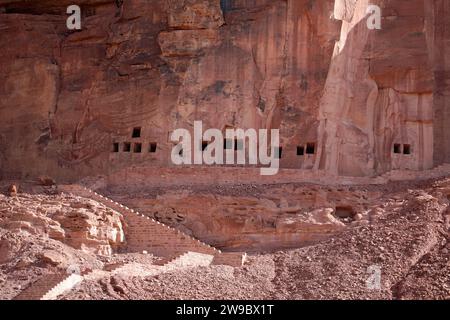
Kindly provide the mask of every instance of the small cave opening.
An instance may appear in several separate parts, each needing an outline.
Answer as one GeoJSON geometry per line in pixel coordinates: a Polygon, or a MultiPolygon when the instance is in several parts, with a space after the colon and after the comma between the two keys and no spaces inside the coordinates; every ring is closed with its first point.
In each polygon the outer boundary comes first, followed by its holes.
{"type": "Polygon", "coordinates": [[[315,154],[316,144],[314,143],[307,143],[306,149],[306,153],[310,155],[311,155],[315,154]]]}
{"type": "Polygon", "coordinates": [[[303,146],[297,146],[297,156],[304,156],[305,154],[305,147],[303,146]]]}
{"type": "Polygon", "coordinates": [[[140,127],[136,127],[135,129],[134,127],[132,134],[132,138],[140,138],[141,136],[141,129],[140,127]]]}
{"type": "Polygon", "coordinates": [[[135,143],[134,146],[134,153],[142,153],[142,143],[135,143]]]}
{"type": "Polygon", "coordinates": [[[157,149],[157,143],[153,142],[151,144],[150,142],[149,148],[149,152],[152,153],[156,153],[157,149]]]}
{"type": "Polygon", "coordinates": [[[201,146],[201,151],[204,151],[202,152],[206,151],[209,145],[209,142],[207,141],[202,141],[201,146]]]}
{"type": "Polygon", "coordinates": [[[401,152],[401,144],[394,144],[394,153],[396,154],[400,154],[401,152]]]}
{"type": "Polygon", "coordinates": [[[240,139],[224,139],[224,149],[227,150],[232,150],[237,151],[244,150],[244,140],[240,139]]]}
{"type": "Polygon", "coordinates": [[[126,141],[123,145],[123,152],[131,152],[131,143],[127,142],[126,141]]]}
{"type": "Polygon", "coordinates": [[[283,151],[283,147],[275,147],[274,150],[274,158],[279,159],[283,158],[282,157],[283,151]]]}
{"type": "Polygon", "coordinates": [[[335,213],[334,213],[337,218],[344,222],[349,223],[353,221],[356,214],[354,210],[351,206],[336,206],[335,213]]]}
{"type": "Polygon", "coordinates": [[[406,155],[411,155],[412,151],[411,153],[411,145],[409,144],[404,144],[403,149],[403,154],[406,155]]]}
{"type": "Polygon", "coordinates": [[[224,139],[224,144],[223,142],[224,148],[225,150],[229,150],[233,149],[233,140],[231,139],[224,139]]]}
{"type": "Polygon", "coordinates": [[[119,151],[119,143],[113,143],[113,145],[112,152],[114,153],[118,153],[119,151]]]}

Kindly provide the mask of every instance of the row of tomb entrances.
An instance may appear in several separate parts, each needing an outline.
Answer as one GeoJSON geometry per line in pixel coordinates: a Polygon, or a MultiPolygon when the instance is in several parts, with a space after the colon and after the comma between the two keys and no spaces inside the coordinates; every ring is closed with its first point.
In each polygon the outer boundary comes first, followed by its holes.
{"type": "MultiPolygon", "coordinates": [[[[120,143],[118,142],[114,142],[112,148],[111,152],[114,153],[124,152],[125,153],[141,153],[145,152],[152,153],[157,153],[157,146],[158,146],[156,142],[151,142],[145,145],[141,142],[124,142],[120,143]]],[[[131,137],[132,139],[136,139],[141,138],[142,128],[138,127],[135,127],[132,132],[131,137]]]]}
{"type": "MultiPolygon", "coordinates": [[[[112,148],[112,153],[117,153],[121,152],[128,153],[141,153],[145,152],[152,153],[156,153],[158,148],[157,142],[151,142],[147,144],[143,144],[142,142],[114,142],[112,148]]],[[[311,142],[304,145],[297,146],[296,151],[297,156],[301,157],[316,154],[316,143],[311,142]]],[[[233,149],[236,151],[240,151],[244,149],[244,140],[238,139],[233,140],[229,139],[224,139],[223,145],[225,150],[233,149]]],[[[393,153],[395,154],[412,155],[412,148],[410,144],[405,144],[395,143],[393,147],[393,153]]],[[[132,130],[131,138],[134,139],[141,138],[142,128],[137,127],[132,130]]],[[[281,146],[274,149],[275,156],[281,159],[283,156],[283,147],[281,146]]],[[[209,141],[201,141],[201,151],[206,151],[210,143],[209,141]]],[[[180,150],[180,155],[183,155],[183,150],[180,150]]]]}
{"type": "Polygon", "coordinates": [[[410,144],[403,144],[395,143],[393,149],[393,153],[396,154],[411,155],[412,153],[412,148],[410,144]]]}
{"type": "MultiPolygon", "coordinates": [[[[113,142],[111,153],[145,153],[143,152],[152,153],[156,153],[158,148],[157,142],[151,142],[147,144],[140,142],[113,142]]],[[[316,152],[316,143],[311,142],[304,145],[300,145],[296,147],[296,154],[300,157],[314,155],[316,152]]],[[[225,150],[230,150],[234,149],[236,152],[244,149],[244,140],[240,139],[224,139],[223,146],[225,150]]],[[[136,139],[141,138],[142,129],[139,126],[133,129],[131,136],[132,139],[136,139]]],[[[277,158],[280,159],[283,157],[283,147],[274,148],[274,153],[277,158]]],[[[201,151],[207,151],[210,143],[210,141],[201,141],[201,151]]],[[[183,151],[181,148],[178,154],[183,155],[183,151]]]]}
{"type": "MultiPolygon", "coordinates": [[[[140,142],[130,143],[132,142],[124,142],[122,143],[114,142],[112,148],[112,152],[115,153],[123,152],[126,153],[144,153],[142,152],[157,153],[157,142],[151,142],[144,146],[144,144],[140,142]],[[146,147],[147,151],[144,150],[146,147]]],[[[315,153],[315,144],[309,143],[305,146],[297,146],[297,156],[314,155],[315,153]]],[[[234,149],[236,151],[241,151],[243,148],[243,144],[239,145],[239,143],[235,143],[233,147],[229,147],[228,141],[224,141],[224,150],[234,149]]],[[[278,159],[281,159],[283,154],[283,147],[279,147],[274,149],[275,154],[278,159]]],[[[208,144],[202,143],[201,151],[207,151],[208,144]]],[[[183,150],[180,150],[180,155],[183,155],[183,150]]]]}
{"type": "MultiPolygon", "coordinates": [[[[143,143],[137,143],[125,142],[121,144],[119,143],[113,143],[112,153],[116,153],[123,152],[128,153],[132,153],[130,152],[137,153],[141,153],[145,152],[143,143]]],[[[145,147],[147,147],[147,151],[150,153],[156,153],[157,151],[157,143],[150,143],[145,147]]]]}

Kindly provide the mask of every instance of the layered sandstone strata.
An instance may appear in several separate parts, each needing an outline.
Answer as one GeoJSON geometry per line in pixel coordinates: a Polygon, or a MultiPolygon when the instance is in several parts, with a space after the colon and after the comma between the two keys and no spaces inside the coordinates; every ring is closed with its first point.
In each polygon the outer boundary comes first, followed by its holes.
{"type": "MultiPolygon", "coordinates": [[[[122,219],[120,214],[93,201],[66,195],[53,196],[20,194],[16,197],[6,197],[0,194],[0,228],[16,234],[30,234],[45,239],[53,239],[80,250],[101,255],[110,255],[116,249],[125,243],[125,236],[122,224],[122,219]]],[[[13,257],[14,250],[6,249],[11,245],[5,240],[0,240],[0,261],[7,260],[13,257]]],[[[59,259],[50,253],[42,252],[44,260],[53,261],[59,259]]]]}
{"type": "Polygon", "coordinates": [[[311,185],[302,186],[293,184],[273,186],[243,185],[236,184],[224,187],[208,185],[161,187],[141,190],[131,189],[125,192],[119,188],[114,190],[110,197],[137,209],[142,213],[216,247],[227,251],[264,252],[315,244],[338,234],[348,228],[367,225],[374,214],[371,209],[374,204],[381,201],[382,195],[376,188],[334,187],[323,187],[311,185]]]}

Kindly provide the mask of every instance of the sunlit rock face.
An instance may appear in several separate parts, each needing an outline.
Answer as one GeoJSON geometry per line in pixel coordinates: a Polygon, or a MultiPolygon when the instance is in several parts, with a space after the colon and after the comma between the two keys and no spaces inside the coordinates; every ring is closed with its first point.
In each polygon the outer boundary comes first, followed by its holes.
{"type": "Polygon", "coordinates": [[[433,103],[434,125],[434,146],[435,150],[434,155],[435,163],[450,162],[450,144],[449,133],[447,129],[450,124],[450,111],[449,104],[450,88],[449,84],[450,72],[450,62],[448,58],[450,50],[450,22],[448,18],[450,14],[450,2],[443,0],[436,0],[434,1],[424,1],[425,5],[426,21],[427,46],[429,49],[429,58],[431,62],[434,77],[433,88],[433,103]]]}
{"type": "Polygon", "coordinates": [[[170,155],[173,146],[168,134],[178,128],[192,128],[193,121],[202,120],[205,128],[280,129],[283,167],[311,170],[318,169],[345,176],[375,176],[394,169],[424,170],[450,160],[450,140],[447,128],[450,123],[449,97],[449,3],[444,0],[376,0],[331,0],[321,1],[287,0],[162,1],[132,0],[122,1],[94,0],[78,1],[82,10],[82,31],[72,32],[66,26],[68,1],[47,1],[0,0],[0,98],[0,173],[3,178],[34,176],[48,174],[62,180],[72,180],[99,174],[111,174],[120,169],[132,166],[172,166],[170,155]],[[381,30],[368,30],[367,25],[367,6],[377,4],[382,12],[381,30]],[[132,136],[135,128],[141,128],[139,135],[132,136]]]}
{"type": "MultiPolygon", "coordinates": [[[[442,11],[449,10],[441,2],[413,1],[406,4],[400,1],[336,1],[335,16],[343,21],[340,39],[336,46],[320,107],[321,162],[318,167],[340,174],[349,175],[368,175],[379,174],[392,169],[407,169],[420,170],[432,168],[435,163],[447,159],[448,142],[443,142],[441,137],[442,123],[449,120],[440,106],[437,89],[443,85],[436,75],[435,41],[437,34],[435,29],[436,24],[435,15],[430,7],[440,6],[442,11]],[[368,4],[378,4],[382,9],[383,17],[381,30],[369,30],[366,19],[368,4]],[[437,122],[437,112],[442,115],[437,122]]],[[[440,64],[438,68],[446,68],[440,64]]],[[[441,47],[443,42],[439,41],[441,47]]]]}
{"type": "MultiPolygon", "coordinates": [[[[93,201],[66,195],[51,196],[22,194],[18,197],[10,198],[0,195],[0,230],[6,230],[18,235],[33,235],[45,239],[51,239],[59,241],[72,247],[87,252],[103,255],[110,255],[126,242],[122,222],[122,215],[93,201]]],[[[0,263],[10,256],[11,247],[0,239],[0,263]]]]}
{"type": "Polygon", "coordinates": [[[368,208],[379,202],[382,197],[381,193],[375,190],[334,187],[302,186],[265,186],[260,189],[235,187],[232,194],[220,194],[221,187],[210,192],[200,188],[182,188],[177,190],[175,187],[160,193],[155,197],[144,191],[134,190],[126,194],[117,189],[110,196],[119,202],[136,209],[141,213],[195,237],[218,248],[231,251],[260,252],[267,252],[315,244],[331,237],[338,235],[346,229],[369,224],[371,212],[368,208]]]}

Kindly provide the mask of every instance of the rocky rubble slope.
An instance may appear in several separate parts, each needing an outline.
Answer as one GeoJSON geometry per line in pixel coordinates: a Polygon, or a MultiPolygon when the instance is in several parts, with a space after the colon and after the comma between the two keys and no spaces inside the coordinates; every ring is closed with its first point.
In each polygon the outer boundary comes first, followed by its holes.
{"type": "Polygon", "coordinates": [[[76,249],[102,255],[109,255],[125,241],[122,225],[121,215],[114,211],[94,201],[64,194],[54,195],[33,195],[21,193],[11,198],[0,194],[0,228],[13,233],[20,233],[25,232],[29,234],[62,242],[76,249]]]}

